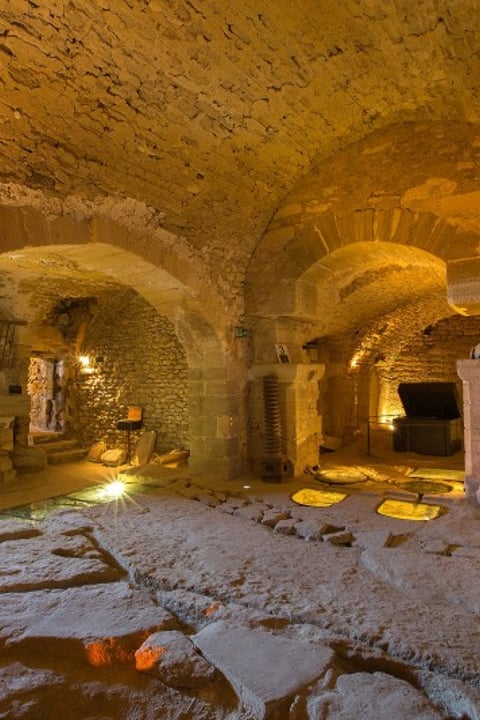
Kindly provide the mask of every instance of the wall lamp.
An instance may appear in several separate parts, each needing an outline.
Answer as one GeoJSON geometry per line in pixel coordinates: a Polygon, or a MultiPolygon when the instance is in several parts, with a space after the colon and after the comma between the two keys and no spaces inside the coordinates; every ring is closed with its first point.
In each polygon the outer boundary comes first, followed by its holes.
{"type": "Polygon", "coordinates": [[[90,375],[94,373],[95,369],[92,364],[91,358],[87,355],[80,355],[78,358],[79,369],[79,373],[83,375],[90,375]]]}

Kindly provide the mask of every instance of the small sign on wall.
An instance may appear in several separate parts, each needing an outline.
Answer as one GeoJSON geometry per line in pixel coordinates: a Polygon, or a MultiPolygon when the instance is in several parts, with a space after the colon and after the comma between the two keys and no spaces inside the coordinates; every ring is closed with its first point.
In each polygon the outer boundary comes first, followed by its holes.
{"type": "Polygon", "coordinates": [[[284,344],[275,344],[276,353],[277,353],[278,362],[281,363],[290,363],[290,359],[287,346],[284,344]]]}

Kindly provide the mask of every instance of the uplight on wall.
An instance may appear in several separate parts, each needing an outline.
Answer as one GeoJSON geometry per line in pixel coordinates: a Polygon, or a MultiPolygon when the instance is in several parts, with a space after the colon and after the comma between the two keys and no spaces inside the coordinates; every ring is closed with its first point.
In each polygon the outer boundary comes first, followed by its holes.
{"type": "Polygon", "coordinates": [[[358,368],[363,359],[364,353],[363,351],[357,351],[353,356],[350,361],[349,366],[350,369],[354,369],[358,368]]]}
{"type": "Polygon", "coordinates": [[[80,355],[78,358],[79,370],[80,374],[89,375],[94,373],[94,368],[92,364],[89,356],[85,355],[80,355]]]}
{"type": "Polygon", "coordinates": [[[394,417],[398,417],[396,416],[387,415],[383,415],[381,416],[380,417],[380,423],[388,429],[388,430],[393,431],[395,430],[394,417]]]}

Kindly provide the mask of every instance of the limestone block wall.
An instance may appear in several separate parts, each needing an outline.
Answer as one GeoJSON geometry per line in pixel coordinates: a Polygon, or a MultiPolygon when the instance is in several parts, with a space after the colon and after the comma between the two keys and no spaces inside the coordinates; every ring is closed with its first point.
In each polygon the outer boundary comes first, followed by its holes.
{"type": "Polygon", "coordinates": [[[364,354],[352,350],[352,339],[347,336],[331,341],[322,354],[327,367],[319,388],[319,406],[323,421],[323,435],[349,442],[356,434],[365,432],[368,418],[372,421],[376,418],[387,427],[390,416],[403,415],[404,411],[398,393],[398,385],[403,382],[452,382],[457,384],[460,408],[462,403],[462,385],[458,377],[456,367],[457,360],[469,357],[471,349],[480,341],[480,318],[455,315],[418,329],[413,333],[410,329],[410,340],[406,340],[408,327],[399,327],[397,339],[390,337],[383,342],[381,334],[364,354]],[[361,355],[361,359],[356,365],[351,360],[361,355]]]}
{"type": "Polygon", "coordinates": [[[0,483],[14,479],[16,475],[11,455],[14,448],[14,440],[18,442],[18,438],[22,439],[23,431],[25,428],[25,418],[28,419],[30,405],[27,393],[6,395],[0,392],[0,483]]]}
{"type": "Polygon", "coordinates": [[[28,373],[30,354],[30,347],[16,341],[10,364],[2,368],[0,372],[0,419],[14,417],[13,428],[14,441],[16,446],[26,446],[28,442],[28,437],[30,417],[30,399],[27,393],[28,373]],[[9,394],[8,389],[10,385],[20,386],[21,393],[9,394]]]}
{"type": "Polygon", "coordinates": [[[395,359],[378,367],[379,387],[378,409],[380,414],[404,414],[397,392],[399,382],[455,382],[461,399],[462,386],[457,374],[456,365],[457,360],[469,357],[471,348],[480,341],[480,318],[455,315],[426,328],[415,336],[411,343],[402,348],[395,359]]]}
{"type": "MultiPolygon", "coordinates": [[[[116,429],[117,420],[126,417],[128,405],[143,406],[144,429],[156,430],[158,434],[156,451],[163,452],[180,447],[188,448],[187,373],[186,355],[169,320],[158,315],[154,308],[133,291],[129,290],[99,302],[98,312],[88,329],[80,352],[89,356],[92,366],[91,374],[79,372],[77,367],[75,384],[76,396],[76,429],[82,442],[87,445],[104,438],[109,447],[125,445],[125,433],[116,429]]],[[[131,436],[134,442],[139,433],[135,433],[131,436]]]]}
{"type": "Polygon", "coordinates": [[[457,370],[463,384],[463,407],[465,462],[465,490],[468,497],[480,505],[480,434],[479,430],[480,426],[480,360],[474,360],[462,359],[457,362],[457,370]]]}

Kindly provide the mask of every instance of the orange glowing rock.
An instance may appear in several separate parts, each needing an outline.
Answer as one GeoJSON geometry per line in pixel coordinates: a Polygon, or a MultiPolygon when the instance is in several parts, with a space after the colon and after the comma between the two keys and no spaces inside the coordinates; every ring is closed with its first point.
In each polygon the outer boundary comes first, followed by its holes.
{"type": "Polygon", "coordinates": [[[146,671],[150,670],[156,666],[160,657],[165,654],[167,648],[160,646],[149,647],[143,646],[138,650],[136,651],[135,656],[136,669],[139,671],[146,671]]]}
{"type": "Polygon", "coordinates": [[[214,602],[205,609],[204,612],[205,615],[208,616],[212,614],[221,608],[222,606],[219,602],[214,602]]]}
{"type": "MultiPolygon", "coordinates": [[[[88,661],[94,667],[110,666],[114,664],[121,663],[132,662],[134,658],[136,643],[134,644],[126,638],[105,638],[91,642],[85,645],[85,649],[88,661]]],[[[142,639],[144,638],[146,634],[142,634],[142,639]]]]}

